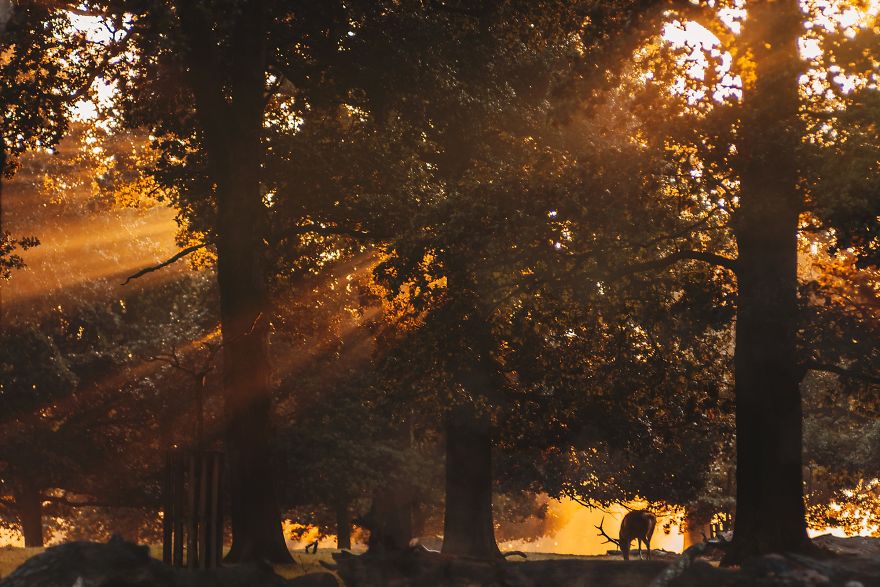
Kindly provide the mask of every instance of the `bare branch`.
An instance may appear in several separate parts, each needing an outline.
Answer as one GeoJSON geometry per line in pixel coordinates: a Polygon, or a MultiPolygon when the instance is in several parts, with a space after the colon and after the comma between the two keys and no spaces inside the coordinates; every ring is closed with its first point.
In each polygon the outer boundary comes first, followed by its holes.
{"type": "Polygon", "coordinates": [[[672,253],[664,257],[650,261],[638,263],[620,268],[611,273],[610,278],[615,279],[634,274],[655,270],[664,269],[682,261],[689,260],[694,260],[703,262],[708,264],[722,267],[736,273],[738,269],[738,264],[737,260],[710,252],[702,251],[684,250],[672,253]]]}
{"type": "Polygon", "coordinates": [[[122,285],[126,285],[131,281],[139,278],[145,275],[159,270],[172,264],[190,254],[208,246],[208,243],[199,243],[199,244],[188,247],[180,251],[165,261],[153,266],[145,268],[128,277],[122,285]]]}
{"type": "Polygon", "coordinates": [[[851,370],[845,367],[838,365],[813,361],[809,361],[801,365],[804,375],[809,371],[815,371],[831,373],[844,377],[861,381],[872,384],[880,384],[880,377],[873,375],[851,370]]]}
{"type": "Polygon", "coordinates": [[[88,93],[95,81],[108,66],[113,59],[124,53],[129,41],[132,37],[133,31],[129,29],[122,37],[104,46],[101,55],[100,61],[92,66],[87,73],[86,79],[84,83],[71,94],[71,101],[75,102],[82,98],[88,93]]]}

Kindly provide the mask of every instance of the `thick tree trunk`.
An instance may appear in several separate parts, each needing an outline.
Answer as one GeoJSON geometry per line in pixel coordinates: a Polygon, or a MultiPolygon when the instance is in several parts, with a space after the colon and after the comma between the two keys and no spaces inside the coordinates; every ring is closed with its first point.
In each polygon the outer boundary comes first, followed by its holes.
{"type": "Polygon", "coordinates": [[[220,296],[223,342],[223,368],[227,422],[226,446],[229,456],[233,545],[227,557],[228,561],[265,560],[284,562],[291,560],[282,532],[276,494],[271,428],[271,388],[266,313],[268,309],[264,252],[261,240],[263,216],[259,185],[258,143],[249,149],[243,145],[234,162],[230,162],[232,172],[218,194],[217,267],[220,296]]]}
{"type": "Polygon", "coordinates": [[[259,560],[282,563],[292,561],[283,536],[276,493],[272,446],[270,370],[268,344],[268,294],[264,239],[266,219],[260,187],[266,60],[267,6],[263,0],[250,0],[242,10],[229,42],[234,46],[227,64],[217,50],[215,24],[207,20],[212,14],[190,0],[178,0],[174,6],[188,44],[189,79],[216,189],[216,228],[217,264],[223,348],[223,375],[231,502],[230,515],[234,542],[226,559],[231,562],[259,560]],[[228,75],[229,86],[225,87],[222,79],[228,75]]]}
{"type": "Polygon", "coordinates": [[[412,525],[414,537],[421,537],[425,535],[427,522],[427,511],[422,502],[418,498],[414,498],[412,506],[412,525]]]}
{"type": "Polygon", "coordinates": [[[350,504],[348,500],[340,500],[336,506],[337,549],[351,549],[352,518],[350,508],[350,504]]]}
{"type": "Polygon", "coordinates": [[[795,154],[801,134],[798,113],[798,39],[802,17],[796,0],[750,5],[747,38],[756,62],[757,81],[744,92],[744,118],[741,142],[738,146],[742,195],[734,223],[739,252],[735,366],[737,453],[737,503],[734,543],[726,562],[736,562],[752,554],[801,550],[808,548],[802,482],[802,409],[796,365],[797,307],[797,231],[802,199],[797,187],[798,177],[795,154]]]}
{"type": "Polygon", "coordinates": [[[44,545],[42,497],[38,489],[28,484],[15,493],[15,500],[22,532],[26,547],[40,547],[44,545]]]}
{"type": "Polygon", "coordinates": [[[447,554],[489,559],[500,557],[500,552],[495,539],[492,506],[492,491],[493,485],[490,426],[489,417],[477,412],[472,405],[455,407],[448,416],[446,427],[446,497],[444,527],[443,553],[447,554]]]}
{"type": "MultiPolygon", "coordinates": [[[[362,518],[370,530],[370,537],[367,551],[371,554],[387,554],[407,550],[413,538],[413,515],[414,493],[413,484],[401,475],[399,471],[394,471],[386,484],[375,491],[370,512],[362,518]]],[[[388,440],[394,443],[401,451],[411,447],[413,442],[411,424],[407,421],[391,430],[388,440]]]]}
{"type": "Polygon", "coordinates": [[[448,284],[455,297],[451,297],[442,319],[451,330],[447,337],[449,370],[464,393],[449,410],[446,419],[445,505],[443,553],[485,559],[497,558],[502,556],[495,540],[492,504],[493,483],[491,417],[487,407],[499,399],[498,394],[503,384],[493,355],[494,343],[487,311],[477,293],[478,289],[467,269],[457,264],[464,260],[462,256],[448,263],[448,284]]]}
{"type": "MultiPolygon", "coordinates": [[[[0,245],[5,244],[6,235],[4,227],[3,216],[4,207],[3,206],[3,197],[4,179],[7,159],[5,141],[2,126],[0,126],[0,245]]],[[[5,280],[0,278],[0,332],[1,334],[5,326],[4,322],[3,307],[3,289],[5,285],[5,280]]],[[[0,37],[2,37],[3,29],[4,28],[0,27],[0,37]]],[[[5,23],[2,24],[5,28],[5,23]]]]}
{"type": "Polygon", "coordinates": [[[362,518],[366,527],[370,530],[370,537],[368,543],[368,553],[372,555],[383,555],[397,553],[404,551],[408,548],[413,537],[412,530],[412,501],[410,488],[394,485],[376,491],[372,503],[370,512],[362,518]]]}

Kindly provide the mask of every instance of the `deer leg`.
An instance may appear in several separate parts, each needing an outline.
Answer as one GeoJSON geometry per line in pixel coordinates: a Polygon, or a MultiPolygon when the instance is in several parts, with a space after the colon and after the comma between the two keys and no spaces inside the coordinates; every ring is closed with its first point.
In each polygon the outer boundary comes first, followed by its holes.
{"type": "Polygon", "coordinates": [[[646,541],[647,559],[650,560],[651,558],[650,538],[649,537],[646,541]]]}
{"type": "Polygon", "coordinates": [[[638,556],[641,561],[642,557],[642,540],[641,538],[637,538],[638,552],[638,556]]]}

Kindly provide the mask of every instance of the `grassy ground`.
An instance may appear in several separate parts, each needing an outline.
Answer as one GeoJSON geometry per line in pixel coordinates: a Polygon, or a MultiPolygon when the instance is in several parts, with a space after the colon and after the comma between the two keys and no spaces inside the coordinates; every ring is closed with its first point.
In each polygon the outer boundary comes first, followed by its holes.
{"type": "MultiPolygon", "coordinates": [[[[317,554],[292,553],[295,563],[287,565],[277,565],[274,570],[280,575],[286,578],[293,578],[307,573],[327,571],[320,563],[320,561],[333,562],[331,555],[336,550],[328,549],[320,549],[317,554]]],[[[27,548],[6,546],[0,548],[0,577],[5,577],[31,557],[43,552],[45,548],[27,548]]],[[[149,545],[152,558],[161,559],[162,555],[161,545],[149,545]]]]}
{"type": "MultiPolygon", "coordinates": [[[[333,563],[332,554],[339,551],[332,549],[319,549],[316,554],[306,554],[302,552],[291,553],[296,562],[288,565],[275,565],[275,571],[280,575],[286,578],[293,578],[305,574],[315,572],[327,572],[320,562],[333,563]]],[[[5,577],[29,558],[42,552],[44,548],[24,548],[7,546],[0,548],[0,577],[5,577]]],[[[618,556],[591,556],[569,555],[550,553],[528,553],[528,561],[535,561],[558,559],[611,560],[619,560],[618,556]]],[[[158,559],[162,556],[161,545],[150,545],[151,556],[158,559]]],[[[510,561],[522,561],[520,557],[511,557],[510,561]]]]}
{"type": "Polygon", "coordinates": [[[6,546],[0,548],[0,577],[5,577],[30,557],[43,552],[44,548],[25,548],[6,546]]]}
{"type": "MultiPolygon", "coordinates": [[[[291,554],[296,562],[289,565],[276,565],[275,568],[276,573],[286,578],[293,578],[304,574],[316,572],[330,572],[321,565],[321,561],[333,564],[332,553],[339,551],[331,549],[319,549],[316,554],[307,554],[299,552],[291,554]]],[[[339,582],[341,586],[341,580],[339,582]]]]}

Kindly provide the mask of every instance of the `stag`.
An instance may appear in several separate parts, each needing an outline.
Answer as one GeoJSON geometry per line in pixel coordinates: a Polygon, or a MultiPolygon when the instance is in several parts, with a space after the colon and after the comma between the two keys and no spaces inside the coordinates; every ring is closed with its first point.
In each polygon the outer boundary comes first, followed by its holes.
{"type": "Polygon", "coordinates": [[[619,539],[613,539],[603,530],[604,516],[597,528],[602,536],[606,538],[606,543],[613,543],[617,545],[623,556],[624,560],[629,560],[630,545],[633,539],[637,539],[639,558],[642,558],[642,543],[645,543],[647,551],[647,558],[651,559],[650,546],[650,541],[656,525],[656,518],[654,514],[645,510],[635,510],[626,514],[621,523],[619,533],[619,539]]]}

